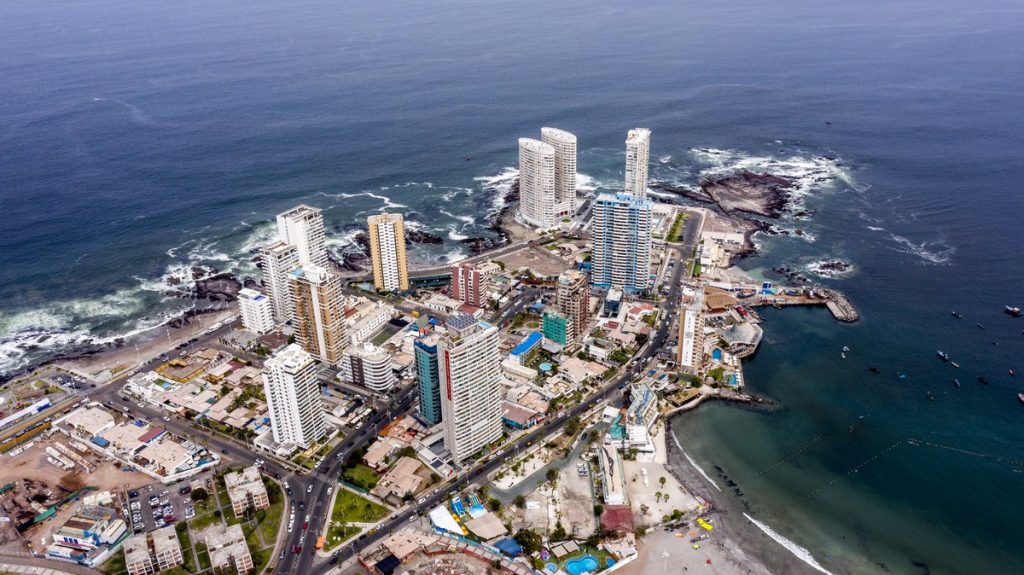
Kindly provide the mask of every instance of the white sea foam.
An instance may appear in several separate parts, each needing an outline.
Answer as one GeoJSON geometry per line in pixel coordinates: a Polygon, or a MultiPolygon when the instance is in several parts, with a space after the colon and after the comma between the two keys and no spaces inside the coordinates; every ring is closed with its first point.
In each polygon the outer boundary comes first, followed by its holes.
{"type": "Polygon", "coordinates": [[[916,256],[928,264],[944,264],[949,262],[956,251],[955,247],[949,245],[942,240],[925,241],[920,243],[915,243],[905,237],[890,233],[889,239],[893,241],[895,245],[890,247],[895,251],[916,256]]]}
{"type": "Polygon", "coordinates": [[[665,164],[670,163],[672,159],[672,155],[665,155],[658,158],[659,163],[665,164]]]}
{"type": "Polygon", "coordinates": [[[519,177],[519,173],[518,169],[511,167],[505,167],[501,172],[496,175],[490,176],[482,176],[474,177],[474,181],[479,182],[480,188],[491,197],[491,208],[487,214],[488,218],[492,217],[501,211],[505,205],[505,198],[511,190],[513,185],[519,177]]]}
{"type": "Polygon", "coordinates": [[[447,237],[454,241],[459,241],[464,240],[469,238],[469,236],[458,232],[453,225],[448,229],[447,237]]]}
{"type": "Polygon", "coordinates": [[[457,215],[450,212],[442,208],[437,211],[449,217],[460,221],[466,224],[471,225],[475,222],[475,218],[470,215],[457,215]]]}
{"type": "Polygon", "coordinates": [[[450,263],[454,263],[466,259],[468,256],[459,250],[454,250],[444,254],[441,258],[443,262],[450,263]]]}
{"type": "Polygon", "coordinates": [[[829,575],[833,574],[821,566],[809,551],[784,537],[767,525],[755,519],[746,513],[743,513],[744,517],[750,521],[772,539],[784,547],[802,561],[814,569],[820,572],[829,575]]]}
{"type": "MultiPolygon", "coordinates": [[[[358,197],[368,197],[382,201],[384,204],[381,209],[393,209],[408,208],[407,205],[395,202],[386,196],[367,191],[355,193],[342,192],[331,194],[332,193],[320,192],[323,196],[341,199],[348,199],[358,197]]],[[[381,188],[382,191],[387,188],[381,188]]]]}
{"type": "Polygon", "coordinates": [[[855,272],[855,268],[851,263],[833,258],[826,258],[808,264],[804,266],[807,271],[819,277],[826,278],[842,278],[850,275],[855,272]],[[838,263],[849,266],[846,270],[842,271],[831,269],[825,266],[838,263]]]}
{"type": "Polygon", "coordinates": [[[866,229],[874,231],[885,231],[885,228],[874,226],[866,226],[866,229]]]}

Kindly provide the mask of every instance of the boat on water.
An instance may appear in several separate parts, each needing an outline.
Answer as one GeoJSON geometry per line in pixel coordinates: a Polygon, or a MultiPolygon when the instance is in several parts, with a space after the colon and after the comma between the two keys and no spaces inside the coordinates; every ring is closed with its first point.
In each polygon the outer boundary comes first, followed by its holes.
{"type": "Polygon", "coordinates": [[[960,368],[960,364],[956,363],[958,362],[950,361],[950,365],[951,365],[956,368],[960,368]]]}
{"type": "Polygon", "coordinates": [[[907,377],[908,376],[904,373],[901,372],[897,374],[897,379],[901,381],[905,380],[907,377]]]}
{"type": "Polygon", "coordinates": [[[1024,312],[1022,312],[1021,308],[1017,307],[1013,307],[1006,304],[1004,307],[1004,312],[1014,317],[1021,317],[1024,312]]]}
{"type": "Polygon", "coordinates": [[[980,376],[977,378],[980,383],[987,385],[990,383],[988,379],[987,378],[983,376],[980,376]]]}
{"type": "Polygon", "coordinates": [[[846,354],[845,352],[841,352],[841,357],[842,359],[846,359],[846,354]]]}
{"type": "Polygon", "coordinates": [[[872,366],[867,369],[872,373],[878,374],[882,372],[881,371],[880,369],[874,366],[872,366]]]}
{"type": "Polygon", "coordinates": [[[941,350],[937,350],[936,354],[942,361],[946,362],[950,361],[950,359],[949,355],[945,352],[941,350]]]}
{"type": "Polygon", "coordinates": [[[929,400],[930,401],[934,401],[935,399],[931,391],[927,392],[927,397],[929,400]]]}
{"type": "Polygon", "coordinates": [[[844,345],[842,349],[843,352],[849,352],[850,350],[850,348],[849,347],[844,345]]]}
{"type": "Polygon", "coordinates": [[[1024,403],[1024,393],[1019,393],[1018,396],[1019,401],[1022,403],[1024,403]]]}
{"type": "Polygon", "coordinates": [[[958,319],[962,319],[963,318],[962,314],[959,313],[955,311],[951,311],[951,315],[956,318],[958,319]]]}
{"type": "Polygon", "coordinates": [[[954,384],[956,388],[960,388],[961,386],[961,385],[958,379],[954,378],[953,381],[954,384]]]}

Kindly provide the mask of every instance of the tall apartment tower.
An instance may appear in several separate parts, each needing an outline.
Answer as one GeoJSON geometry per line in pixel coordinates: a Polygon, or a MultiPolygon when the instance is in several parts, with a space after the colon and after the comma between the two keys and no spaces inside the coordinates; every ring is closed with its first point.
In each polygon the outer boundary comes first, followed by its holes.
{"type": "Polygon", "coordinates": [[[296,344],[292,344],[265,361],[262,376],[270,416],[272,432],[275,442],[281,444],[291,444],[300,448],[306,448],[326,435],[326,431],[316,364],[312,356],[296,344]]]}
{"type": "Polygon", "coordinates": [[[549,127],[543,127],[541,131],[541,141],[552,147],[555,152],[554,180],[555,204],[554,212],[557,218],[573,217],[576,211],[577,163],[577,139],[575,135],[566,131],[549,127]]]}
{"type": "Polygon", "coordinates": [[[461,462],[500,438],[502,433],[502,398],[498,331],[496,327],[464,315],[450,317],[446,325],[449,332],[438,343],[438,367],[441,390],[441,403],[446,445],[456,462],[461,462]]]}
{"type": "Polygon", "coordinates": [[[298,251],[296,247],[283,241],[278,241],[261,249],[260,253],[263,283],[272,302],[274,320],[281,325],[291,320],[294,314],[294,304],[291,289],[291,273],[300,267],[298,251]]]}
{"type": "Polygon", "coordinates": [[[401,214],[382,213],[367,218],[374,284],[376,289],[389,292],[409,290],[408,271],[405,246],[404,221],[401,214]]]}
{"type": "Polygon", "coordinates": [[[639,198],[646,198],[649,169],[650,147],[650,130],[646,128],[635,128],[628,132],[626,142],[625,180],[624,185],[624,192],[639,198]]]}
{"type": "Polygon", "coordinates": [[[556,292],[556,303],[561,316],[567,319],[566,338],[566,346],[571,347],[579,343],[586,332],[589,318],[590,294],[590,288],[587,274],[576,270],[568,270],[559,275],[556,292]]]}
{"type": "Polygon", "coordinates": [[[638,293],[647,290],[650,274],[651,226],[652,203],[649,199],[621,193],[617,194],[601,194],[594,203],[592,225],[592,257],[593,263],[591,282],[595,287],[606,288],[614,287],[630,293],[638,293]]]}
{"type": "Polygon", "coordinates": [[[519,220],[532,227],[547,229],[557,226],[555,206],[555,149],[550,145],[538,140],[527,138],[519,138],[520,203],[517,215],[519,220]]]}
{"type": "Polygon", "coordinates": [[[419,386],[419,410],[422,417],[431,423],[436,424],[442,421],[441,399],[438,360],[438,344],[441,337],[436,333],[431,333],[415,341],[414,348],[415,367],[419,386]]]}
{"type": "Polygon", "coordinates": [[[341,279],[322,268],[312,266],[292,272],[292,289],[295,305],[295,333],[296,339],[303,349],[328,365],[337,366],[347,345],[344,326],[345,313],[341,279]]]}
{"type": "Polygon", "coordinates": [[[268,333],[274,329],[274,322],[273,305],[269,297],[258,291],[250,288],[242,288],[238,293],[238,303],[242,324],[245,329],[258,334],[268,333]]]}
{"type": "Polygon", "coordinates": [[[450,297],[476,307],[482,307],[482,293],[483,275],[480,270],[476,265],[469,263],[456,263],[451,268],[452,277],[450,287],[450,297]]]}
{"type": "Polygon", "coordinates": [[[329,264],[323,215],[321,210],[303,204],[291,209],[276,216],[279,240],[295,246],[298,251],[300,266],[316,266],[326,268],[329,264]]]}

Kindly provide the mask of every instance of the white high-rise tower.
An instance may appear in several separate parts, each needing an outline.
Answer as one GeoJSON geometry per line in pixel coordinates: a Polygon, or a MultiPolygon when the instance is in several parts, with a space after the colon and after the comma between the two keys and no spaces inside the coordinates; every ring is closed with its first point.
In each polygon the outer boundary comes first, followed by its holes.
{"type": "Polygon", "coordinates": [[[274,319],[277,323],[282,324],[292,320],[294,312],[294,303],[291,288],[291,273],[300,266],[298,251],[295,246],[282,241],[278,241],[261,249],[260,252],[263,283],[272,302],[274,319]]]}
{"type": "Polygon", "coordinates": [[[572,217],[576,211],[577,159],[577,139],[575,135],[566,131],[549,127],[543,127],[541,140],[553,148],[555,152],[555,163],[554,170],[555,182],[554,213],[557,218],[572,217]]]}
{"type": "Polygon", "coordinates": [[[439,343],[437,360],[440,385],[441,407],[446,446],[456,462],[461,462],[500,438],[502,433],[502,404],[500,358],[498,350],[499,337],[497,328],[467,315],[450,317],[446,325],[448,332],[439,343]]]}
{"type": "Polygon", "coordinates": [[[557,222],[555,208],[555,149],[550,145],[540,141],[528,138],[519,138],[520,203],[517,215],[520,221],[532,227],[547,229],[555,226],[557,222]]]}
{"type": "Polygon", "coordinates": [[[320,209],[304,205],[300,205],[276,216],[279,240],[297,247],[300,264],[305,267],[311,265],[326,268],[329,264],[323,215],[320,209]]]}
{"type": "Polygon", "coordinates": [[[306,448],[326,435],[324,417],[315,359],[296,344],[292,344],[266,361],[262,374],[265,394],[269,410],[274,441],[280,444],[291,444],[300,448],[306,448]]]}
{"type": "Polygon", "coordinates": [[[625,180],[624,185],[624,192],[639,198],[646,198],[649,171],[650,141],[651,131],[646,128],[635,128],[628,132],[626,142],[625,180]]]}

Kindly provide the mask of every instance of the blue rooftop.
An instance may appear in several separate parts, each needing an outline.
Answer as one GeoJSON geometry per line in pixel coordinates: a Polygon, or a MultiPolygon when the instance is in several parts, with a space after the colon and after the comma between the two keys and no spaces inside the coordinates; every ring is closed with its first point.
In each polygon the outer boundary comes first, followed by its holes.
{"type": "Polygon", "coordinates": [[[541,333],[534,331],[529,334],[526,338],[512,350],[510,355],[517,356],[527,352],[535,346],[539,344],[543,337],[541,333]]]}

